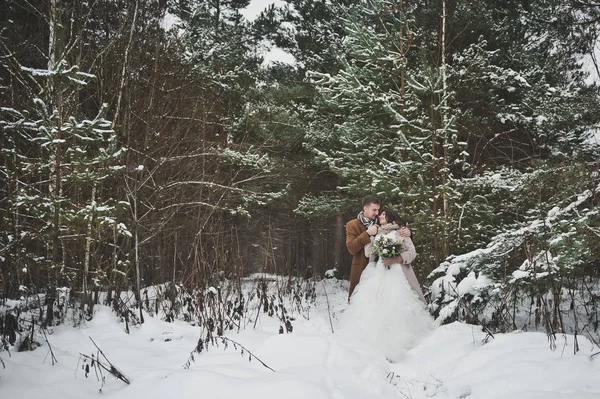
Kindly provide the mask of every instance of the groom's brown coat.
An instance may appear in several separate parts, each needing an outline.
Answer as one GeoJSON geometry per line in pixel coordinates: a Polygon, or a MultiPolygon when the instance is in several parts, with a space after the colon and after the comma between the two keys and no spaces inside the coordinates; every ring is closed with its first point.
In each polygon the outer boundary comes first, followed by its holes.
{"type": "Polygon", "coordinates": [[[364,248],[365,245],[371,242],[369,236],[363,223],[357,219],[353,219],[346,224],[346,245],[348,250],[353,257],[350,274],[349,297],[351,296],[357,284],[359,283],[361,274],[368,264],[368,259],[365,255],[364,248]]]}

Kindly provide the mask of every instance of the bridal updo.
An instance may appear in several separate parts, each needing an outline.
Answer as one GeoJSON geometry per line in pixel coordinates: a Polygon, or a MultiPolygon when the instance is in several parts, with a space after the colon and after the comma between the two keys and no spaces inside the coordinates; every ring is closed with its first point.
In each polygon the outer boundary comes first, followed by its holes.
{"type": "Polygon", "coordinates": [[[385,213],[387,222],[391,223],[395,222],[399,227],[406,226],[406,224],[407,224],[405,220],[401,218],[397,211],[394,210],[390,208],[386,208],[380,213],[385,213]]]}

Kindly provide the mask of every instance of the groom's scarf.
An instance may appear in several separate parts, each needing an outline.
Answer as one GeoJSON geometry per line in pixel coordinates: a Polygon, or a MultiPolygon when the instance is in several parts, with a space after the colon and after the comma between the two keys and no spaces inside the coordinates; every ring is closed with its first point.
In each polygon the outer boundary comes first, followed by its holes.
{"type": "Polygon", "coordinates": [[[367,229],[372,225],[376,223],[377,221],[377,219],[370,219],[364,216],[364,212],[362,211],[358,214],[357,218],[367,229]]]}

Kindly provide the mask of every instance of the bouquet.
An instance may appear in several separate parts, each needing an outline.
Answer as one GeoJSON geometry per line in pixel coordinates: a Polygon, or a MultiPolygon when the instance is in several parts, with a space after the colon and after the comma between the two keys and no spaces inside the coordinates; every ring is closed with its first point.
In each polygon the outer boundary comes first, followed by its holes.
{"type": "Polygon", "coordinates": [[[399,256],[402,251],[403,242],[396,242],[393,238],[383,235],[381,237],[374,241],[371,250],[372,254],[374,254],[380,257],[394,257],[399,256]]]}

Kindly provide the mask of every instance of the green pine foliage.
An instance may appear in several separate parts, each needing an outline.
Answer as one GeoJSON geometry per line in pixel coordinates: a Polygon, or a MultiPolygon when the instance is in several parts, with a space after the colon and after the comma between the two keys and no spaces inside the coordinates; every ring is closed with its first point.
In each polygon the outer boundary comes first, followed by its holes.
{"type": "MultiPolygon", "coordinates": [[[[3,132],[2,155],[5,161],[2,171],[7,178],[9,190],[4,204],[10,211],[4,222],[9,228],[3,231],[2,244],[5,261],[13,265],[22,265],[17,270],[18,275],[6,276],[27,286],[32,278],[47,275],[51,269],[60,268],[61,283],[77,287],[81,285],[81,276],[72,268],[65,268],[67,258],[75,260],[68,265],[84,264],[83,253],[74,248],[83,248],[86,226],[90,226],[89,234],[94,243],[106,240],[113,243],[113,238],[131,235],[125,224],[117,220],[117,213],[125,207],[101,188],[112,183],[124,167],[121,163],[124,149],[118,145],[111,123],[105,117],[108,107],[104,104],[90,120],[73,115],[63,116],[55,98],[42,99],[36,96],[26,110],[3,107],[0,125],[3,132]],[[53,238],[57,234],[63,261],[57,264],[53,256],[53,238]]],[[[64,60],[52,70],[22,68],[23,73],[39,81],[42,87],[48,87],[48,83],[61,90],[66,99],[76,88],[86,85],[94,76],[79,71],[76,66],[69,67],[64,60]]],[[[101,272],[94,277],[100,282],[106,275],[101,272]]]]}
{"type": "MultiPolygon", "coordinates": [[[[527,291],[519,285],[528,279],[520,278],[509,284],[507,278],[526,263],[549,270],[544,284],[535,286],[540,297],[550,292],[560,296],[559,283],[599,261],[592,248],[597,248],[596,221],[593,216],[597,211],[597,178],[590,177],[598,154],[585,143],[590,130],[598,121],[597,85],[586,83],[579,59],[592,48],[596,35],[595,26],[583,23],[595,10],[579,13],[561,3],[512,2],[507,4],[447,2],[445,52],[442,56],[439,22],[442,4],[412,3],[402,8],[387,1],[369,0],[348,7],[339,5],[335,12],[346,36],[334,50],[340,71],[312,71],[308,73],[319,93],[307,127],[306,146],[314,153],[316,164],[340,178],[337,187],[321,196],[308,195],[298,210],[307,215],[306,208],[321,214],[340,210],[340,201],[328,200],[337,196],[359,198],[368,193],[378,193],[385,203],[401,209],[416,230],[415,242],[420,250],[418,264],[423,277],[441,263],[430,278],[444,277],[436,283],[452,282],[452,287],[431,287],[434,314],[457,318],[462,293],[452,292],[463,281],[478,280],[478,296],[469,291],[470,305],[500,303],[509,309],[527,291]]],[[[497,327],[501,325],[497,311],[492,314],[497,327]]]]}
{"type": "Polygon", "coordinates": [[[593,3],[525,0],[494,1],[284,0],[268,6],[253,22],[242,17],[250,0],[142,2],[100,2],[88,11],[84,4],[62,2],[50,17],[46,3],[9,1],[0,6],[0,92],[2,96],[0,166],[0,275],[5,295],[17,296],[20,288],[64,285],[76,289],[95,283],[102,287],[110,270],[110,287],[165,283],[182,284],[191,289],[216,282],[225,276],[261,271],[301,275],[336,268],[344,277],[351,261],[344,245],[344,222],[355,217],[364,194],[376,194],[408,220],[419,255],[414,266],[421,282],[430,287],[431,312],[447,321],[459,319],[483,323],[498,331],[540,325],[548,331],[567,330],[584,313],[577,328],[596,329],[600,254],[598,147],[599,106],[597,76],[585,75],[598,34],[599,7],[593,3]],[[265,51],[275,46],[294,56],[295,63],[266,62],[265,51]]]}

